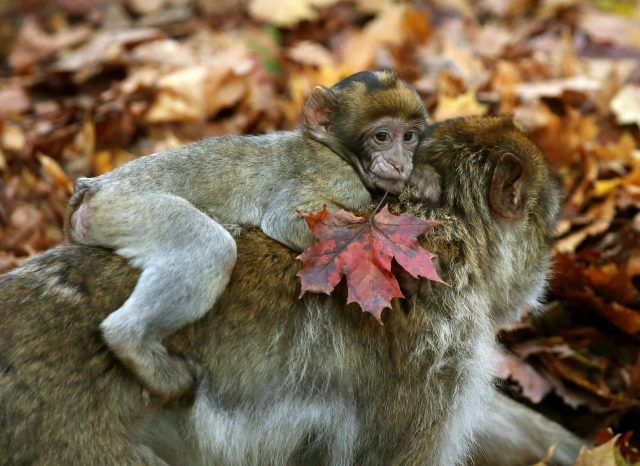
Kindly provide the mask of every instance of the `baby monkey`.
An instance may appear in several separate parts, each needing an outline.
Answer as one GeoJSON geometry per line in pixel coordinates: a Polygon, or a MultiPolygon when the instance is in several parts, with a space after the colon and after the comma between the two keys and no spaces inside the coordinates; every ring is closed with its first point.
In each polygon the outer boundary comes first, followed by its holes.
{"type": "Polygon", "coordinates": [[[99,177],[78,179],[65,222],[70,240],[77,243],[111,248],[143,271],[135,288],[123,305],[102,322],[101,329],[106,343],[152,394],[168,398],[179,396],[192,386],[195,377],[187,361],[168,353],[161,340],[201,317],[211,308],[226,286],[236,260],[236,243],[223,224],[237,224],[261,228],[267,235],[296,251],[305,250],[314,240],[304,220],[295,211],[317,211],[325,204],[331,209],[359,210],[372,202],[371,191],[398,192],[410,181],[429,198],[437,197],[439,189],[438,175],[427,167],[412,175],[413,157],[426,127],[426,111],[416,91],[392,72],[363,71],[348,77],[329,88],[316,86],[303,108],[303,128],[254,136],[224,136],[207,139],[185,147],[137,159],[99,177]]]}

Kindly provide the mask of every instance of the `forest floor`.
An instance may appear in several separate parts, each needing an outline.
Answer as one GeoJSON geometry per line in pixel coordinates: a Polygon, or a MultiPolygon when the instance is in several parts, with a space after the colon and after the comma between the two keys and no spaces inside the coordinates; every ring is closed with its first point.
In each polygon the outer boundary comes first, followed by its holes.
{"type": "MultiPolygon", "coordinates": [[[[0,0],[0,274],[63,240],[62,217],[76,177],[96,176],[140,155],[173,148],[207,136],[231,133],[263,133],[297,126],[305,97],[315,84],[331,85],[348,74],[365,69],[390,68],[416,87],[435,121],[463,115],[510,113],[547,154],[563,182],[565,198],[555,235],[556,262],[544,318],[532,318],[524,309],[522,322],[500,332],[504,350],[497,357],[502,389],[588,438],[607,425],[617,432],[640,431],[640,31],[640,8],[635,0],[443,0],[404,2],[385,0],[27,0],[20,2],[0,0]]],[[[640,462],[640,454],[617,441],[628,463],[640,462]]],[[[613,462],[614,450],[610,442],[605,453],[613,462]]],[[[581,465],[595,465],[595,460],[583,459],[581,465]]]]}

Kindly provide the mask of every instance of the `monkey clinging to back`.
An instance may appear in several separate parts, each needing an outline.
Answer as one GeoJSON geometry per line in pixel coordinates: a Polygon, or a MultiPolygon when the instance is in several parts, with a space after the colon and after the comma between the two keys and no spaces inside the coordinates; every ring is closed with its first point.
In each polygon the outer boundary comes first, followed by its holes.
{"type": "Polygon", "coordinates": [[[126,302],[101,323],[104,340],[123,363],[130,368],[152,394],[170,397],[179,395],[193,385],[194,377],[186,361],[169,355],[162,342],[165,337],[202,316],[210,309],[226,286],[236,259],[236,242],[221,224],[232,223],[260,227],[268,236],[299,252],[312,244],[313,236],[295,210],[316,211],[326,204],[329,209],[359,210],[372,201],[370,190],[399,192],[409,180],[428,197],[437,197],[439,187],[437,175],[428,167],[412,174],[412,159],[426,126],[426,111],[417,93],[393,73],[364,71],[350,76],[330,88],[316,87],[304,107],[304,128],[258,136],[226,136],[207,139],[182,148],[137,159],[102,176],[78,180],[70,205],[67,221],[68,235],[73,242],[111,248],[143,270],[138,283],[126,302]]]}

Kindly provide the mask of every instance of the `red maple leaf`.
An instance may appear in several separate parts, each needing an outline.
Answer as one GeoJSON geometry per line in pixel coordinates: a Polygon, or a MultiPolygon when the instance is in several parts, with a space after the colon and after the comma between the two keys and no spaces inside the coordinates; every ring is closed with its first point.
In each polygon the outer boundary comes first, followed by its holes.
{"type": "Polygon", "coordinates": [[[382,310],[390,306],[392,297],[404,297],[395,276],[391,272],[391,262],[394,257],[396,262],[415,278],[422,277],[443,283],[432,262],[434,255],[421,247],[417,240],[417,236],[441,222],[424,220],[405,213],[398,216],[391,214],[386,206],[370,220],[342,210],[330,214],[325,205],[321,211],[313,213],[300,213],[305,219],[317,241],[297,257],[304,263],[298,274],[302,283],[301,298],[305,291],[331,293],[344,274],[347,278],[348,294],[348,303],[357,302],[365,312],[369,312],[380,321],[382,310]]]}

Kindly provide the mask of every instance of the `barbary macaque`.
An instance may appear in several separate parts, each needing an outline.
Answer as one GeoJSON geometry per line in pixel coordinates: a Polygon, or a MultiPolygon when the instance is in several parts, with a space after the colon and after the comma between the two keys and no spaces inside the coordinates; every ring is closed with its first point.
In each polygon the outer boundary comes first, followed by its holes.
{"type": "MultiPolygon", "coordinates": [[[[305,222],[295,211],[317,211],[326,203],[329,209],[359,210],[371,202],[371,190],[399,192],[412,176],[413,157],[426,125],[426,111],[416,91],[392,72],[364,71],[348,77],[328,89],[318,85],[307,101],[303,112],[304,128],[258,136],[227,136],[207,139],[182,148],[137,159],[102,176],[77,181],[75,194],[70,201],[69,237],[74,243],[111,248],[143,271],[130,297],[101,324],[103,337],[115,354],[139,378],[152,394],[166,398],[176,397],[192,386],[194,368],[181,358],[169,354],[161,341],[170,334],[201,317],[216,301],[226,286],[236,259],[236,243],[223,224],[236,224],[259,227],[270,237],[298,252],[311,245],[313,237],[305,222]]],[[[437,180],[429,170],[424,170],[424,179],[417,178],[415,184],[431,194],[437,193],[437,180]]]]}
{"type": "Polygon", "coordinates": [[[581,441],[558,425],[498,394],[492,385],[491,364],[496,323],[513,321],[523,303],[538,303],[550,262],[550,232],[559,203],[558,185],[541,151],[508,118],[471,117],[434,124],[416,157],[416,164],[429,163],[443,176],[441,203],[431,205],[409,186],[392,202],[389,209],[444,221],[421,239],[421,244],[438,255],[439,273],[451,286],[418,282],[431,287],[428,293],[417,292],[382,313],[383,325],[354,305],[345,305],[344,296],[306,295],[300,300],[297,254],[258,231],[246,230],[237,237],[238,259],[229,284],[210,313],[166,340],[171,351],[199,361],[203,369],[193,403],[171,410],[156,402],[114,357],[99,335],[99,324],[110,311],[119,308],[132,291],[140,274],[122,258],[103,249],[80,246],[59,246],[0,278],[0,464],[203,465],[410,465],[451,466],[469,461],[496,466],[528,466],[556,443],[555,464],[570,465],[581,441]]]}

